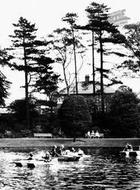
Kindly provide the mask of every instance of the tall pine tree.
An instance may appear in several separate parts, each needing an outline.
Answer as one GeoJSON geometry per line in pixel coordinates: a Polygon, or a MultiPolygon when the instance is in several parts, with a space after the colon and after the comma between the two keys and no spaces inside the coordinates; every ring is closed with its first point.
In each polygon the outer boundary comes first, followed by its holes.
{"type": "Polygon", "coordinates": [[[77,65],[76,50],[76,40],[75,36],[74,25],[76,24],[76,20],[78,16],[77,15],[76,13],[67,13],[63,19],[61,20],[65,21],[70,24],[72,35],[73,52],[74,58],[75,72],[75,84],[76,94],[78,94],[78,86],[77,71],[77,65]]]}
{"type": "MultiPolygon", "coordinates": [[[[105,75],[105,72],[109,72],[105,69],[104,68],[104,61],[103,57],[104,53],[106,53],[104,45],[106,43],[119,44],[124,42],[125,41],[125,37],[122,35],[120,33],[116,26],[115,26],[108,21],[109,15],[108,11],[109,9],[107,6],[103,4],[99,4],[93,1],[89,7],[87,7],[86,11],[88,14],[89,23],[85,26],[85,30],[87,27],[88,31],[89,29],[96,34],[96,39],[99,43],[99,47],[98,51],[100,52],[100,68],[97,70],[101,72],[100,73],[101,97],[101,104],[102,112],[104,112],[104,83],[103,79],[105,75]]],[[[95,72],[94,69],[93,72],[95,72]]]]}
{"type": "MultiPolygon", "coordinates": [[[[28,20],[22,17],[20,17],[18,23],[12,25],[15,27],[14,34],[15,35],[11,35],[13,44],[13,48],[17,50],[20,54],[20,58],[23,62],[20,63],[22,64],[14,64],[15,69],[19,70],[20,71],[24,71],[25,75],[25,90],[26,110],[26,117],[28,129],[30,127],[29,106],[29,86],[37,88],[37,85],[41,85],[42,81],[45,82],[44,77],[45,75],[49,75],[49,73],[44,73],[49,71],[48,70],[47,68],[49,63],[50,65],[51,61],[46,57],[45,52],[45,48],[48,43],[44,40],[45,41],[37,40],[36,34],[37,30],[35,26],[35,24],[31,24],[28,20]],[[41,76],[44,75],[43,77],[41,76]]],[[[42,88],[46,89],[45,84],[41,88],[42,88]]],[[[56,81],[52,81],[55,83],[53,83],[56,87],[56,81]]],[[[48,77],[45,79],[48,80],[48,77]]],[[[57,76],[56,79],[57,81],[57,76]]]]}

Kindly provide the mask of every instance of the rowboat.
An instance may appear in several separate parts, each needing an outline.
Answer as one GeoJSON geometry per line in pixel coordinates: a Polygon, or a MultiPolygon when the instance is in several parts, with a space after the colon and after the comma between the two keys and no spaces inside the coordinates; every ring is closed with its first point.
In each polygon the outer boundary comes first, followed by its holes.
{"type": "Polygon", "coordinates": [[[14,163],[16,167],[26,167],[32,169],[36,167],[36,166],[48,164],[55,162],[56,159],[54,158],[55,159],[51,160],[48,161],[44,159],[40,159],[39,161],[39,159],[27,160],[17,160],[12,163],[14,163]]]}
{"type": "Polygon", "coordinates": [[[66,155],[58,157],[58,161],[68,162],[75,161],[79,161],[80,157],[81,156],[73,156],[66,155]]]}
{"type": "Polygon", "coordinates": [[[73,162],[81,160],[85,158],[89,157],[89,155],[85,155],[82,151],[77,152],[65,151],[61,156],[57,157],[53,157],[49,160],[45,159],[44,154],[45,156],[44,151],[42,154],[42,152],[37,155],[33,157],[32,155],[30,158],[29,160],[29,158],[27,159],[15,160],[14,163],[16,167],[27,167],[32,169],[37,166],[42,165],[50,164],[49,165],[55,164],[59,162],[73,162]]]}
{"type": "Polygon", "coordinates": [[[130,150],[124,151],[125,150],[121,151],[121,155],[123,155],[127,157],[135,157],[140,156],[140,150],[134,150],[128,151],[130,150]]]}

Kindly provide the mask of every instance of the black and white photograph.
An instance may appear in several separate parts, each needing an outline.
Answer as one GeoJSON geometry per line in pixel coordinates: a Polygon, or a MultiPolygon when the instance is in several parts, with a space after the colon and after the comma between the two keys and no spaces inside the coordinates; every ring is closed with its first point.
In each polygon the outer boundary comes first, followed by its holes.
{"type": "Polygon", "coordinates": [[[0,190],[140,190],[140,2],[137,0],[70,0],[0,0],[0,77],[0,190]]]}

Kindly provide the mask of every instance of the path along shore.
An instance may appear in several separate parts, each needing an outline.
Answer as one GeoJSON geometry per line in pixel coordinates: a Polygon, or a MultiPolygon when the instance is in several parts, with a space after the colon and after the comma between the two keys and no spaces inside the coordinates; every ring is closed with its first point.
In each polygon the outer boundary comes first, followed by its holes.
{"type": "Polygon", "coordinates": [[[128,143],[132,144],[133,147],[139,147],[140,145],[140,138],[103,138],[99,139],[81,138],[77,138],[74,142],[74,139],[72,138],[1,138],[0,141],[0,148],[37,148],[42,147],[40,148],[49,147],[56,145],[58,146],[62,144],[66,146],[67,147],[123,147],[128,143]]]}

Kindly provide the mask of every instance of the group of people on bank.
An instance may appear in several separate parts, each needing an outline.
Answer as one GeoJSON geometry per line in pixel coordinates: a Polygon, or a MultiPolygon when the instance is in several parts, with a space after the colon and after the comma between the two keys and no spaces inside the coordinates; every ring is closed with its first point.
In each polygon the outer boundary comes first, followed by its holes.
{"type": "Polygon", "coordinates": [[[104,134],[103,133],[99,133],[97,129],[97,131],[91,130],[93,131],[88,131],[85,135],[86,138],[100,138],[104,137],[104,134]]]}

